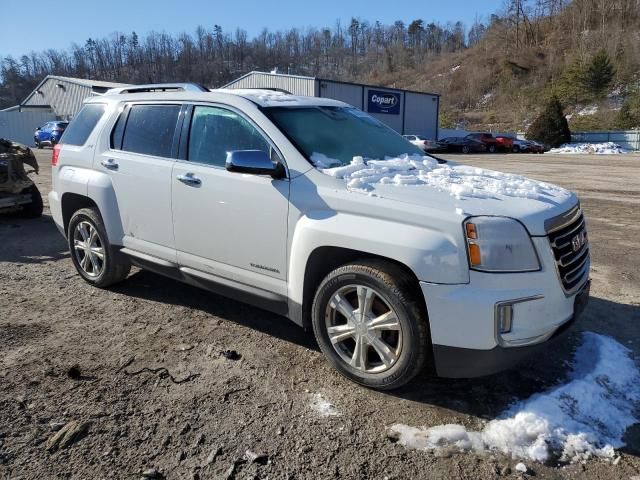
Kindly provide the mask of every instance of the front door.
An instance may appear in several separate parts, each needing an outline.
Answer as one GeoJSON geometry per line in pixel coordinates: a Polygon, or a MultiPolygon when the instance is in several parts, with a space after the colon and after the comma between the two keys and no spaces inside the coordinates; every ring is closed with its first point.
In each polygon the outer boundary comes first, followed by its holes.
{"type": "Polygon", "coordinates": [[[225,170],[226,152],[238,150],[262,150],[268,153],[274,152],[271,144],[256,126],[239,113],[227,108],[208,106],[194,106],[191,117],[187,149],[182,160],[178,160],[173,167],[173,222],[178,261],[181,266],[282,295],[286,294],[286,262],[289,179],[274,179],[269,176],[234,173],[225,170]]]}

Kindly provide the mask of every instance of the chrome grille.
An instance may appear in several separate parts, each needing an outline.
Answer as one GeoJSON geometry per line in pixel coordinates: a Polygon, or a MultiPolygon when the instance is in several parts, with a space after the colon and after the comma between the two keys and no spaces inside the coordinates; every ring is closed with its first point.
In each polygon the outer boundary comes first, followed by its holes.
{"type": "Polygon", "coordinates": [[[588,275],[589,263],[589,245],[584,217],[580,209],[576,209],[568,218],[566,223],[560,225],[556,224],[548,234],[549,239],[556,263],[557,270],[565,292],[572,293],[581,286],[588,275]]]}

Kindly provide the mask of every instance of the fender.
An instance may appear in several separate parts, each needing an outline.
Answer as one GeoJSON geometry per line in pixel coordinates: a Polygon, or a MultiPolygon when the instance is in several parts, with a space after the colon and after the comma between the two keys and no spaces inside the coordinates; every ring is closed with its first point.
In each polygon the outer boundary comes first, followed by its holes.
{"type": "Polygon", "coordinates": [[[100,210],[108,237],[111,243],[115,245],[123,245],[124,233],[119,207],[116,195],[109,175],[98,171],[92,171],[86,170],[87,180],[87,191],[86,195],[94,201],[100,210]]]}
{"type": "Polygon", "coordinates": [[[291,244],[290,253],[288,292],[290,300],[295,304],[301,305],[303,301],[304,278],[307,261],[314,250],[320,247],[340,247],[391,258],[407,266],[419,280],[435,283],[454,284],[469,283],[469,274],[463,248],[443,232],[428,228],[396,222],[391,220],[373,219],[355,214],[314,210],[299,218],[296,224],[291,244]]]}

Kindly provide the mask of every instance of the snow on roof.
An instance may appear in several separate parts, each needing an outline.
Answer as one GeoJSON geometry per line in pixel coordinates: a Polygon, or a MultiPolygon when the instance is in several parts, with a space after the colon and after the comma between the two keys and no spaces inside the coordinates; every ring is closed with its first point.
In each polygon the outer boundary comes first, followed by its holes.
{"type": "Polygon", "coordinates": [[[263,107],[284,106],[348,106],[347,104],[333,99],[312,97],[295,95],[276,90],[262,89],[223,89],[212,90],[211,92],[237,95],[250,100],[258,104],[263,107]]]}

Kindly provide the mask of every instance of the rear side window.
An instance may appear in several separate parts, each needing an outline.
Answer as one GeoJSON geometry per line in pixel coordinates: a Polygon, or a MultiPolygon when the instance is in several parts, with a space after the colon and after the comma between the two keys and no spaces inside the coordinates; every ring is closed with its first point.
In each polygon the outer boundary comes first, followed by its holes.
{"type": "Polygon", "coordinates": [[[80,146],[85,144],[89,136],[102,116],[105,110],[105,104],[88,104],[84,106],[65,130],[60,143],[71,145],[80,146]]]}
{"type": "MultiPolygon", "coordinates": [[[[121,125],[124,121],[124,114],[118,121],[111,141],[117,142],[117,130],[124,127],[121,150],[130,152],[162,157],[171,157],[172,144],[181,105],[132,105],[126,120],[126,125],[121,125]]],[[[114,149],[119,147],[115,144],[114,149]]]]}

